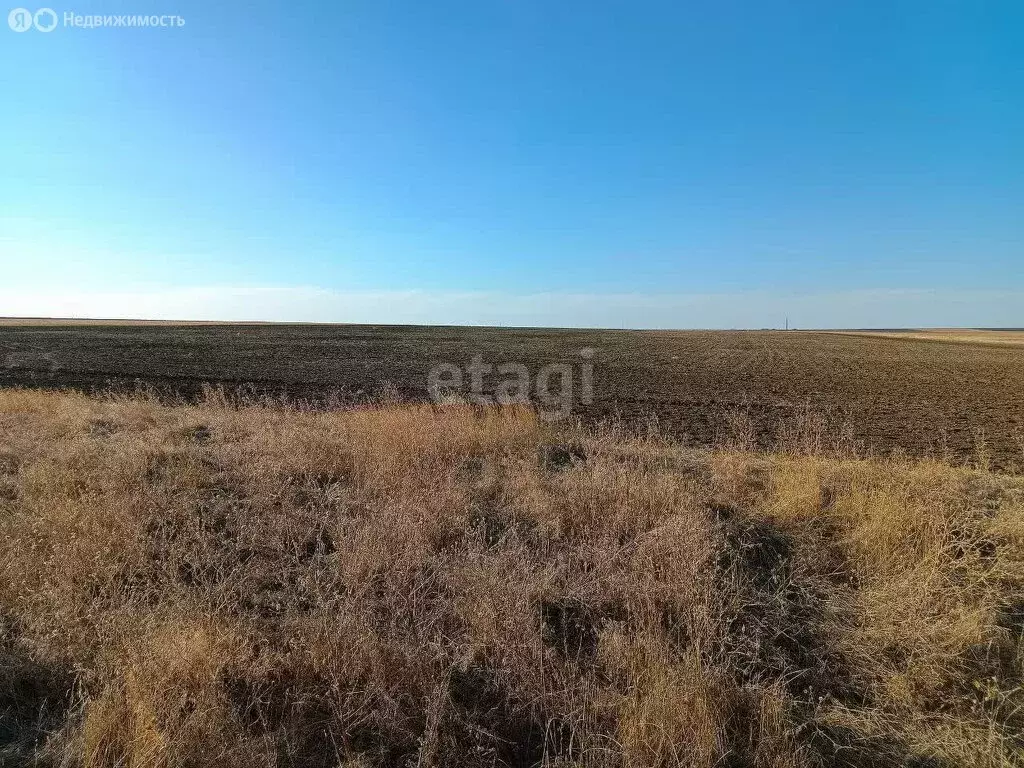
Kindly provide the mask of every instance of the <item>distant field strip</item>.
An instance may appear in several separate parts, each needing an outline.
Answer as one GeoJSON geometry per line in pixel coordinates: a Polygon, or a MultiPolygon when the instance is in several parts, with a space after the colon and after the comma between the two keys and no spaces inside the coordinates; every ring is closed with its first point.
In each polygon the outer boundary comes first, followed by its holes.
{"type": "MultiPolygon", "coordinates": [[[[408,400],[427,400],[428,372],[439,363],[463,367],[476,356],[488,364],[518,363],[535,375],[545,365],[579,362],[581,349],[593,349],[593,402],[576,404],[576,413],[590,421],[616,417],[638,424],[656,420],[660,428],[694,445],[712,444],[739,410],[750,418],[758,438],[768,445],[779,422],[809,408],[848,422],[856,438],[874,453],[940,454],[972,461],[981,450],[996,467],[1010,469],[1024,461],[1024,355],[1014,341],[1024,339],[1024,332],[955,330],[828,332],[637,331],[288,324],[59,323],[55,321],[0,323],[0,386],[92,390],[152,388],[161,393],[195,400],[208,383],[322,404],[368,397],[386,390],[408,400]]],[[[484,377],[484,390],[492,393],[501,381],[497,374],[484,377]]]]}
{"type": "Polygon", "coordinates": [[[902,331],[834,331],[834,333],[912,340],[918,340],[962,343],[1024,346],[1024,330],[947,329],[917,329],[902,331]]]}

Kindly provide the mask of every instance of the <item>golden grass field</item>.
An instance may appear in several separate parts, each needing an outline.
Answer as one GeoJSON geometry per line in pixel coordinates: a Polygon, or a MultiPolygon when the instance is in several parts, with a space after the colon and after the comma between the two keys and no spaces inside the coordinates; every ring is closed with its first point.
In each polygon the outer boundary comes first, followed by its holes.
{"type": "Polygon", "coordinates": [[[712,448],[689,448],[613,425],[553,429],[526,409],[482,410],[397,404],[326,413],[238,403],[211,389],[199,404],[170,406],[151,399],[0,390],[0,766],[361,766],[1020,766],[1024,744],[1024,478],[936,460],[858,457],[846,439],[810,417],[782,426],[776,451],[754,451],[750,425],[737,416],[729,439],[712,448]]]}
{"type": "Polygon", "coordinates": [[[1009,345],[1017,346],[1024,345],[1024,330],[1016,329],[1005,330],[956,328],[942,329],[914,329],[887,331],[835,331],[838,333],[900,339],[963,343],[1009,345]]]}

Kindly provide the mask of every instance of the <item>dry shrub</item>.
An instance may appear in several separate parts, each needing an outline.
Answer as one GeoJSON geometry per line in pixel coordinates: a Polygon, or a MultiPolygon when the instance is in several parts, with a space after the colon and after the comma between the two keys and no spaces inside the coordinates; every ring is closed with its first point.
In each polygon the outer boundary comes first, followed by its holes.
{"type": "Polygon", "coordinates": [[[720,449],[695,451],[609,423],[593,429],[545,426],[530,410],[391,403],[327,411],[233,398],[211,388],[199,404],[164,404],[156,398],[0,391],[0,763],[72,766],[612,766],[1019,765],[1024,727],[1024,479],[938,461],[860,458],[834,422],[806,413],[779,428],[778,451],[757,450],[762,435],[740,417],[720,449]]]}

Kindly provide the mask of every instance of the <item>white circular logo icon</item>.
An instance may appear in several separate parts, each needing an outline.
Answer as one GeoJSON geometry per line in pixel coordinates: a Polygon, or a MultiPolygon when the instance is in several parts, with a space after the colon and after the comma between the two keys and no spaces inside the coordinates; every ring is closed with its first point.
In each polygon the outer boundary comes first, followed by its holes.
{"type": "Polygon", "coordinates": [[[41,32],[51,32],[56,28],[58,20],[56,12],[49,8],[42,8],[35,12],[33,19],[35,28],[41,32]]]}
{"type": "Polygon", "coordinates": [[[8,23],[10,28],[16,32],[25,32],[33,26],[33,16],[32,12],[24,8],[16,8],[11,10],[8,16],[8,23]]]}

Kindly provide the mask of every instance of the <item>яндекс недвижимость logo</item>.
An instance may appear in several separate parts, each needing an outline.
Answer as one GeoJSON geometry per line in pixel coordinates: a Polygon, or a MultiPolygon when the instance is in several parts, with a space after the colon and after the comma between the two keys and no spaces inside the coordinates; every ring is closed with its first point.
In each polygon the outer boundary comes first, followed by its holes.
{"type": "MultiPolygon", "coordinates": [[[[109,14],[78,14],[72,11],[64,11],[62,26],[66,28],[83,29],[116,28],[180,28],[185,26],[185,20],[181,15],[109,14]]],[[[34,12],[25,8],[15,8],[8,13],[8,25],[15,32],[26,32],[33,28],[41,32],[50,32],[57,28],[61,21],[56,11],[51,8],[41,8],[34,12]]]]}
{"type": "Polygon", "coordinates": [[[34,12],[24,8],[14,8],[8,15],[8,23],[11,29],[17,32],[24,32],[34,27],[37,31],[46,32],[54,31],[59,21],[55,10],[48,8],[42,8],[34,12]]]}

